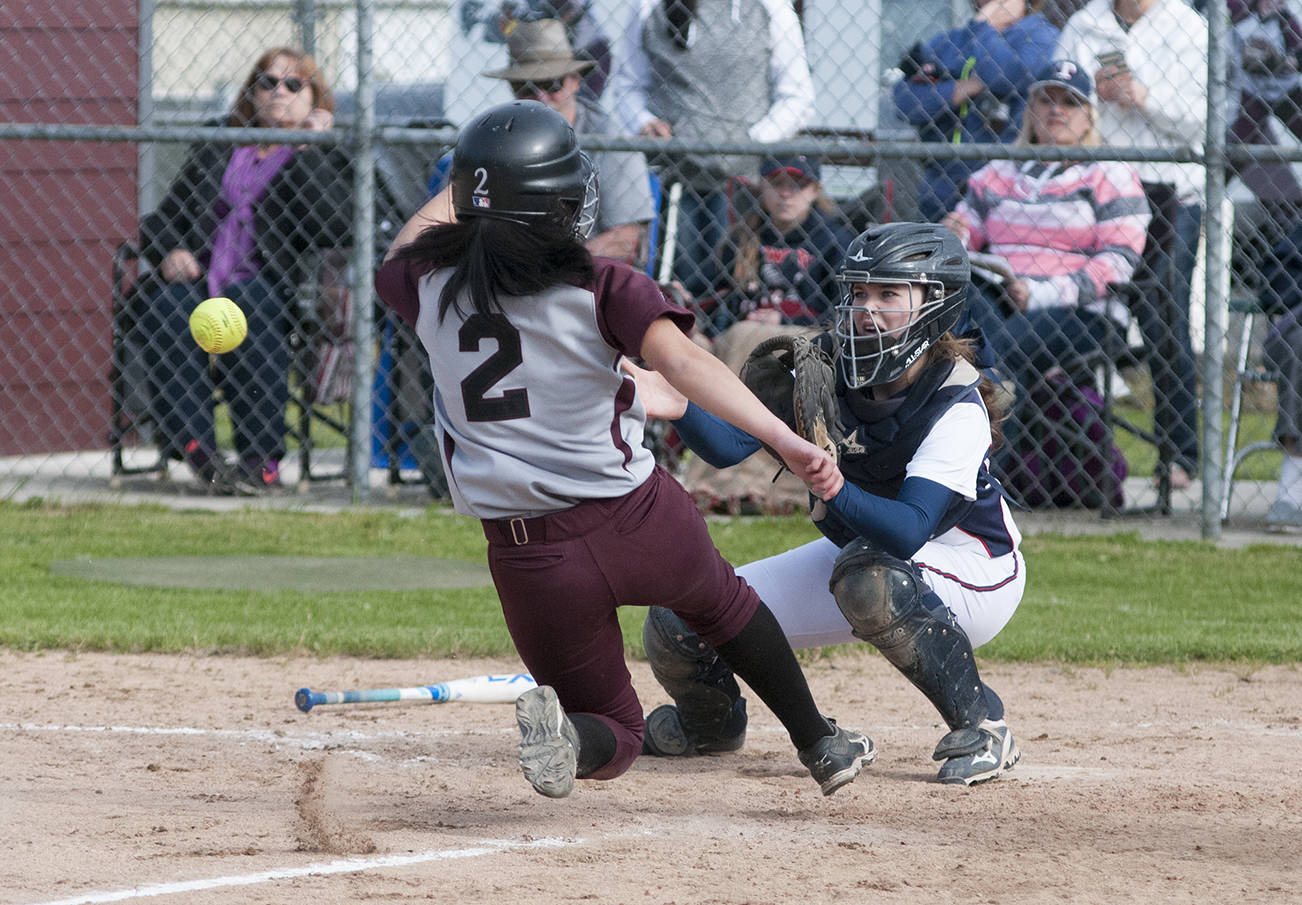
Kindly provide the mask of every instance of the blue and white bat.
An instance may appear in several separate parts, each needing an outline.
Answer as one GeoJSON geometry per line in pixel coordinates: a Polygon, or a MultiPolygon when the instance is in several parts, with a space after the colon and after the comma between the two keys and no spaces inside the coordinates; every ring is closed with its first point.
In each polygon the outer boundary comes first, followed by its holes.
{"type": "Polygon", "coordinates": [[[511,674],[507,675],[485,675],[451,680],[438,684],[412,687],[324,692],[315,692],[305,687],[295,693],[295,706],[304,713],[309,712],[315,705],[409,701],[419,701],[427,703],[465,702],[470,703],[512,703],[523,693],[538,686],[530,674],[511,674]]]}

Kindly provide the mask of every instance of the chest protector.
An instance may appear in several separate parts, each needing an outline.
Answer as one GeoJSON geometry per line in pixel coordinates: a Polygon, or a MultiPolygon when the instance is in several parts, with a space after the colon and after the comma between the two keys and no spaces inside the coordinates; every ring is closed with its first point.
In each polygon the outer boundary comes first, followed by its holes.
{"type": "MultiPolygon", "coordinates": [[[[906,468],[924,439],[942,416],[955,404],[980,384],[981,374],[967,362],[948,359],[932,362],[902,396],[886,400],[875,400],[838,382],[838,406],[847,437],[838,445],[840,467],[847,481],[875,495],[891,499],[896,499],[906,476],[906,468]]],[[[854,539],[857,534],[829,510],[826,518],[816,524],[829,539],[842,547],[854,539]]],[[[953,528],[967,515],[975,503],[959,496],[951,505],[932,536],[937,536],[953,528]]],[[[978,497],[1000,491],[983,464],[977,479],[978,497]]]]}

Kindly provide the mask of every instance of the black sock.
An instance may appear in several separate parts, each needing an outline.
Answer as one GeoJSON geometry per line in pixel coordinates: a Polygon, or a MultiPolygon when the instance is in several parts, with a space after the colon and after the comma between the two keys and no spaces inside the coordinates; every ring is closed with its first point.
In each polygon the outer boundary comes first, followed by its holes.
{"type": "Polygon", "coordinates": [[[1002,701],[993,689],[983,683],[983,687],[988,708],[987,719],[995,721],[1004,719],[1004,706],[1002,701]]]}
{"type": "Polygon", "coordinates": [[[827,721],[820,713],[814,702],[805,677],[776,619],[766,605],[762,603],[751,620],[732,640],[717,646],[717,653],[756,693],[784,725],[798,751],[806,748],[833,732],[827,721]]]}
{"type": "Polygon", "coordinates": [[[589,776],[611,761],[616,753],[616,741],[613,733],[606,723],[592,715],[580,713],[568,715],[580,739],[576,775],[578,779],[589,776]]]}

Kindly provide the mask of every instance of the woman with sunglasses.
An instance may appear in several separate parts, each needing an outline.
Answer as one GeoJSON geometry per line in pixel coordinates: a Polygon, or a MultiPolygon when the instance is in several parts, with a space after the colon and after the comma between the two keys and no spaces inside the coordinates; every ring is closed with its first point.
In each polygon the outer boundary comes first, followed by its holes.
{"type": "MultiPolygon", "coordinates": [[[[971,175],[964,200],[941,222],[974,250],[996,255],[1009,274],[996,295],[990,282],[974,294],[968,309],[972,322],[981,328],[1008,376],[1016,382],[1020,401],[1004,425],[1005,445],[998,464],[1009,488],[1019,488],[1033,479],[1022,473],[1017,458],[1030,388],[1050,370],[1098,352],[1114,329],[1125,335],[1129,322],[1128,308],[1110,294],[1109,284],[1129,281],[1143,251],[1150,214],[1139,175],[1130,163],[1111,161],[994,161],[971,175]]],[[[1097,130],[1091,76],[1072,60],[1053,61],[1031,86],[1027,111],[1016,146],[1099,146],[1102,142],[1097,130]]]]}
{"type": "Polygon", "coordinates": [[[256,136],[261,129],[329,130],[333,125],[334,97],[311,57],[285,46],[264,52],[245,79],[230,116],[215,124],[249,129],[248,144],[199,143],[192,147],[177,177],[156,210],[141,225],[141,258],[152,267],[140,329],[153,384],[160,446],[168,456],[185,460],[203,487],[218,493],[254,493],[278,486],[289,391],[288,309],[302,277],[303,256],[310,247],[329,247],[347,243],[351,226],[350,167],[346,156],[334,148],[266,142],[256,136]],[[188,316],[202,300],[221,295],[236,301],[248,320],[249,336],[242,345],[216,359],[215,368],[189,335],[188,316]],[[231,419],[238,462],[229,467],[217,449],[214,424],[214,385],[221,386],[231,419]]]}

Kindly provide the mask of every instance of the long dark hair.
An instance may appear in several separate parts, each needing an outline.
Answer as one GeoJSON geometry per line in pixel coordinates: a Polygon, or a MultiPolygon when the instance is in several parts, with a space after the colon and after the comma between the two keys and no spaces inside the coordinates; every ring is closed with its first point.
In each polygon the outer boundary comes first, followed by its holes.
{"type": "MultiPolygon", "coordinates": [[[[772,225],[771,217],[761,205],[759,209],[749,213],[737,221],[724,242],[732,242],[736,250],[732,275],[735,286],[744,287],[757,283],[759,279],[761,242],[759,234],[766,224],[772,225]]],[[[836,203],[821,187],[812,207],[830,216],[835,216],[837,209],[836,203]]]]}
{"type": "Polygon", "coordinates": [[[558,284],[582,285],[592,280],[595,272],[592,257],[582,243],[569,232],[481,217],[467,217],[463,221],[433,226],[422,231],[415,240],[398,251],[396,257],[415,262],[420,274],[447,267],[454,268],[440,295],[438,315],[441,324],[450,308],[463,318],[468,315],[457,302],[463,291],[468,292],[474,312],[486,315],[504,314],[498,296],[524,296],[538,293],[558,284]]]}

